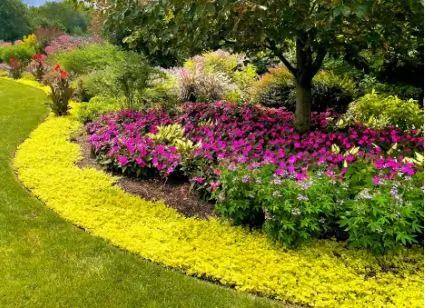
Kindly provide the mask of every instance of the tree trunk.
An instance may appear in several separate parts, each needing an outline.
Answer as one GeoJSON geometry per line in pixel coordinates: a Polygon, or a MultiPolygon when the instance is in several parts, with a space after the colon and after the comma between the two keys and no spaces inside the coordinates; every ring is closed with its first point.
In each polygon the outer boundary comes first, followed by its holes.
{"type": "Polygon", "coordinates": [[[308,131],[310,127],[311,117],[312,94],[312,90],[311,81],[301,82],[297,79],[296,86],[296,100],[295,121],[295,125],[296,129],[300,132],[304,132],[308,131]]]}

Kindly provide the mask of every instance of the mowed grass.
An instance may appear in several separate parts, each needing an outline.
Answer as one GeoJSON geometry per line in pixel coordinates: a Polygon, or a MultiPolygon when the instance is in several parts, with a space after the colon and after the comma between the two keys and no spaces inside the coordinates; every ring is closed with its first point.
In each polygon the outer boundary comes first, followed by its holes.
{"type": "Polygon", "coordinates": [[[187,276],[179,272],[169,270],[112,246],[103,240],[94,237],[62,219],[31,195],[17,180],[11,168],[11,164],[15,149],[48,113],[43,103],[46,99],[45,94],[41,91],[6,80],[0,80],[0,307],[268,307],[279,306],[276,302],[256,297],[187,276]]]}

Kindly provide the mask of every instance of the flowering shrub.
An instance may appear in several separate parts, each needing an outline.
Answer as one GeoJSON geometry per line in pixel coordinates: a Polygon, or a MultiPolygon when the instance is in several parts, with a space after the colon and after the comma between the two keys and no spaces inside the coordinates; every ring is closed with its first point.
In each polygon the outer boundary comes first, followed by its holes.
{"type": "Polygon", "coordinates": [[[52,72],[47,73],[44,78],[45,83],[49,85],[51,92],[50,97],[52,101],[51,106],[52,110],[56,115],[61,116],[67,114],[69,107],[69,101],[71,98],[73,93],[73,89],[71,88],[69,83],[67,71],[63,69],[57,64],[52,72]]]}
{"type": "Polygon", "coordinates": [[[63,34],[58,37],[52,41],[46,46],[44,50],[47,55],[50,55],[59,52],[65,52],[70,51],[77,48],[85,46],[91,43],[97,43],[102,41],[99,37],[84,37],[74,36],[63,34]]]}
{"type": "Polygon", "coordinates": [[[220,187],[214,191],[213,195],[217,201],[216,210],[221,214],[232,219],[235,224],[247,223],[252,226],[260,226],[264,224],[264,230],[272,239],[290,245],[296,245],[314,236],[321,236],[332,231],[330,227],[335,226],[335,208],[333,199],[334,193],[334,186],[333,181],[322,173],[320,176],[312,176],[308,180],[298,181],[289,178],[281,177],[275,175],[276,166],[268,164],[260,168],[248,169],[242,165],[235,170],[224,168],[220,176],[220,187]]]}
{"type": "Polygon", "coordinates": [[[379,253],[383,253],[393,249],[400,245],[410,245],[416,243],[423,238],[423,214],[424,210],[423,193],[423,172],[416,173],[408,166],[403,167],[404,173],[399,173],[391,180],[387,178],[386,173],[378,161],[375,166],[362,162],[358,162],[349,166],[346,178],[343,189],[339,189],[341,205],[338,209],[339,222],[349,233],[349,241],[352,246],[367,248],[379,253]],[[341,196],[345,191],[345,199],[341,196]]]}
{"type": "Polygon", "coordinates": [[[8,62],[9,68],[9,76],[13,78],[13,79],[17,79],[21,78],[24,67],[24,66],[21,60],[17,59],[16,59],[13,57],[11,57],[8,62]]]}
{"type": "MultiPolygon", "coordinates": [[[[293,114],[280,109],[267,109],[256,106],[242,105],[238,106],[224,102],[217,102],[213,104],[191,103],[185,104],[183,115],[173,118],[163,112],[159,113],[162,118],[156,118],[159,111],[110,114],[89,127],[96,149],[106,145],[115,136],[143,137],[144,130],[140,130],[146,120],[157,125],[181,123],[185,130],[185,136],[195,143],[199,142],[201,146],[193,152],[192,159],[201,158],[209,161],[208,165],[239,164],[248,164],[264,162],[277,166],[276,175],[286,174],[299,180],[307,179],[307,170],[313,170],[319,167],[325,170],[326,174],[333,178],[343,178],[346,171],[346,166],[359,159],[368,159],[373,162],[383,161],[384,168],[390,172],[385,176],[391,177],[398,173],[410,172],[405,167],[416,170],[412,163],[403,162],[404,158],[413,156],[415,151],[423,151],[423,138],[416,129],[409,133],[390,127],[377,131],[358,124],[343,130],[333,130],[329,123],[330,113],[313,113],[313,129],[309,133],[298,134],[293,125],[293,114]],[[105,134],[109,137],[102,141],[105,134]],[[121,123],[130,123],[123,127],[121,123]],[[113,134],[107,132],[112,128],[113,134]]],[[[207,180],[210,169],[199,170],[203,174],[196,174],[207,180]]]]}
{"type": "Polygon", "coordinates": [[[44,76],[48,69],[48,67],[45,60],[46,56],[40,53],[39,53],[32,55],[32,60],[30,63],[28,68],[31,73],[35,78],[38,82],[42,81],[44,76]]]}

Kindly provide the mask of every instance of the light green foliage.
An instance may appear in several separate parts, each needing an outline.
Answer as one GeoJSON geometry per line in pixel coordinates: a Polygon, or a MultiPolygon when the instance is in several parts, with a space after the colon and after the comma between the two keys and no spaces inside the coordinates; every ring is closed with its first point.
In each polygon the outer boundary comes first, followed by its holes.
{"type": "Polygon", "coordinates": [[[144,101],[147,106],[152,107],[158,106],[163,108],[169,113],[173,115],[179,112],[180,101],[178,96],[177,81],[175,76],[165,71],[161,71],[152,77],[149,82],[149,87],[145,91],[143,97],[144,101]]]}
{"type": "Polygon", "coordinates": [[[103,44],[91,44],[81,48],[77,48],[70,51],[55,54],[49,61],[52,65],[57,63],[64,67],[69,73],[80,75],[89,73],[95,70],[101,70],[108,66],[112,66],[117,62],[121,61],[125,57],[125,53],[121,52],[117,47],[107,43],[103,44]]]}
{"type": "Polygon", "coordinates": [[[171,124],[173,125],[158,126],[158,131],[154,134],[150,133],[146,135],[151,138],[154,142],[160,144],[164,144],[176,147],[177,151],[185,158],[195,149],[199,146],[199,144],[195,144],[184,136],[184,128],[179,124],[171,124]]]}
{"type": "Polygon", "coordinates": [[[423,214],[424,208],[422,186],[423,188],[423,172],[419,172],[412,178],[401,177],[391,180],[385,180],[383,174],[378,175],[374,167],[360,162],[348,166],[346,187],[335,188],[341,192],[339,197],[342,201],[338,209],[339,224],[349,232],[349,242],[354,247],[366,248],[381,254],[408,245],[417,243],[419,239],[423,239],[423,214]],[[373,175],[380,182],[373,184],[372,179],[373,175]]]}
{"type": "Polygon", "coordinates": [[[238,87],[242,91],[246,91],[250,85],[254,82],[257,76],[255,67],[251,64],[245,64],[245,54],[233,54],[220,50],[216,50],[218,51],[204,53],[200,56],[196,56],[185,62],[184,67],[190,69],[194,69],[194,65],[202,63],[204,69],[208,72],[220,72],[226,74],[238,87]]]}
{"type": "Polygon", "coordinates": [[[7,62],[12,58],[14,58],[20,61],[25,64],[26,63],[27,63],[31,60],[32,56],[35,52],[34,48],[26,44],[17,44],[1,48],[0,51],[0,61],[7,62]]]}
{"type": "Polygon", "coordinates": [[[349,109],[343,120],[345,125],[352,122],[359,122],[364,124],[369,127],[377,129],[383,128],[384,126],[391,125],[397,126],[401,129],[422,128],[423,126],[423,111],[414,100],[409,100],[407,101],[400,99],[396,96],[379,95],[374,90],[371,93],[367,94],[350,104],[349,109]]]}
{"type": "Polygon", "coordinates": [[[77,113],[78,118],[81,122],[86,123],[94,120],[100,115],[110,111],[119,111],[124,104],[125,99],[124,97],[118,98],[96,96],[91,98],[89,102],[84,102],[80,104],[77,113]]]}
{"type": "Polygon", "coordinates": [[[96,96],[103,96],[116,97],[120,95],[120,90],[115,80],[116,78],[116,73],[113,67],[108,66],[104,69],[100,69],[92,71],[85,75],[79,76],[75,82],[76,90],[76,94],[79,100],[86,102],[92,98],[96,96]]]}

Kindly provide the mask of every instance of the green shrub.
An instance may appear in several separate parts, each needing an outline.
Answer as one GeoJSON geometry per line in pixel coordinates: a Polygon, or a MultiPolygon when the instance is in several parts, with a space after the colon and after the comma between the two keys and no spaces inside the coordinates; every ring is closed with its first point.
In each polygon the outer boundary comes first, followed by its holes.
{"type": "Polygon", "coordinates": [[[375,76],[366,75],[359,83],[359,87],[360,91],[363,95],[369,93],[373,90],[380,94],[387,95],[394,95],[400,98],[405,100],[412,99],[422,102],[424,96],[424,92],[423,88],[419,88],[408,84],[404,84],[396,83],[397,84],[384,83],[378,82],[375,76]]]}
{"type": "Polygon", "coordinates": [[[89,102],[85,102],[81,103],[78,109],[77,116],[79,120],[83,123],[91,122],[102,114],[111,111],[116,111],[120,110],[124,102],[124,98],[116,98],[108,97],[96,96],[91,98],[89,102]]]}
{"type": "Polygon", "coordinates": [[[126,100],[125,109],[140,109],[145,107],[149,107],[149,102],[145,98],[146,92],[150,85],[152,79],[156,78],[163,75],[163,72],[156,68],[150,67],[145,58],[135,52],[127,52],[125,58],[119,61],[115,67],[115,80],[121,92],[125,96],[126,100]]]}
{"type": "Polygon", "coordinates": [[[291,111],[295,111],[295,101],[294,97],[291,97],[291,93],[295,87],[292,75],[283,65],[277,65],[279,66],[270,67],[267,73],[263,74],[258,81],[253,84],[250,90],[250,98],[252,102],[266,106],[275,108],[280,107],[284,107],[291,111]]]}
{"type": "Polygon", "coordinates": [[[384,180],[384,174],[378,172],[373,166],[359,162],[349,166],[347,173],[347,196],[338,211],[340,225],[349,232],[349,243],[354,247],[366,248],[376,253],[384,253],[399,247],[417,243],[419,239],[423,238],[423,213],[424,209],[423,196],[423,172],[416,173],[413,178],[400,177],[392,180],[384,180]]]}
{"type": "Polygon", "coordinates": [[[179,111],[180,103],[178,95],[177,88],[176,84],[177,82],[174,76],[165,72],[161,72],[153,78],[151,78],[149,82],[149,87],[145,91],[143,97],[144,101],[147,106],[152,107],[158,106],[162,108],[172,115],[176,115],[179,111]]]}
{"type": "Polygon", "coordinates": [[[331,179],[325,176],[312,177],[307,181],[298,181],[287,178],[281,178],[273,176],[276,166],[269,165],[258,169],[250,171],[243,167],[239,167],[235,171],[223,170],[220,179],[221,187],[212,194],[217,200],[216,209],[221,215],[231,218],[235,224],[248,224],[252,226],[260,226],[264,223],[263,228],[266,234],[274,240],[289,245],[296,245],[313,237],[323,236],[328,230],[328,226],[335,223],[333,194],[334,190],[334,184],[331,179]]]}
{"type": "Polygon", "coordinates": [[[120,95],[120,90],[116,82],[116,73],[113,67],[108,67],[101,70],[95,70],[85,75],[80,76],[75,82],[76,86],[76,93],[77,98],[81,101],[87,102],[92,98],[96,96],[112,97],[116,97],[120,95]]]}
{"type": "Polygon", "coordinates": [[[372,92],[363,96],[350,104],[349,109],[344,117],[344,124],[348,124],[354,122],[359,122],[369,127],[376,129],[380,129],[388,125],[393,125],[401,129],[422,128],[423,126],[423,111],[414,100],[409,100],[407,101],[400,99],[396,96],[390,96],[380,95],[373,91],[372,92]]]}
{"type": "Polygon", "coordinates": [[[342,78],[327,71],[319,71],[313,79],[312,95],[313,99],[312,106],[312,111],[326,111],[327,108],[331,108],[336,112],[340,114],[346,112],[347,109],[350,102],[352,102],[356,94],[356,83],[347,77],[342,78]]]}
{"type": "Polygon", "coordinates": [[[0,63],[1,61],[7,63],[8,63],[11,58],[13,58],[20,61],[25,65],[29,63],[32,58],[32,56],[35,52],[35,49],[32,47],[22,43],[20,44],[13,45],[5,47],[4,47],[0,49],[0,63]]]}
{"type": "Polygon", "coordinates": [[[60,52],[54,55],[52,59],[50,59],[51,64],[59,64],[73,74],[81,75],[90,73],[91,71],[104,69],[107,66],[111,66],[120,61],[125,57],[125,53],[121,52],[117,47],[110,44],[91,44],[84,47],[78,48],[65,52],[60,52]]]}

